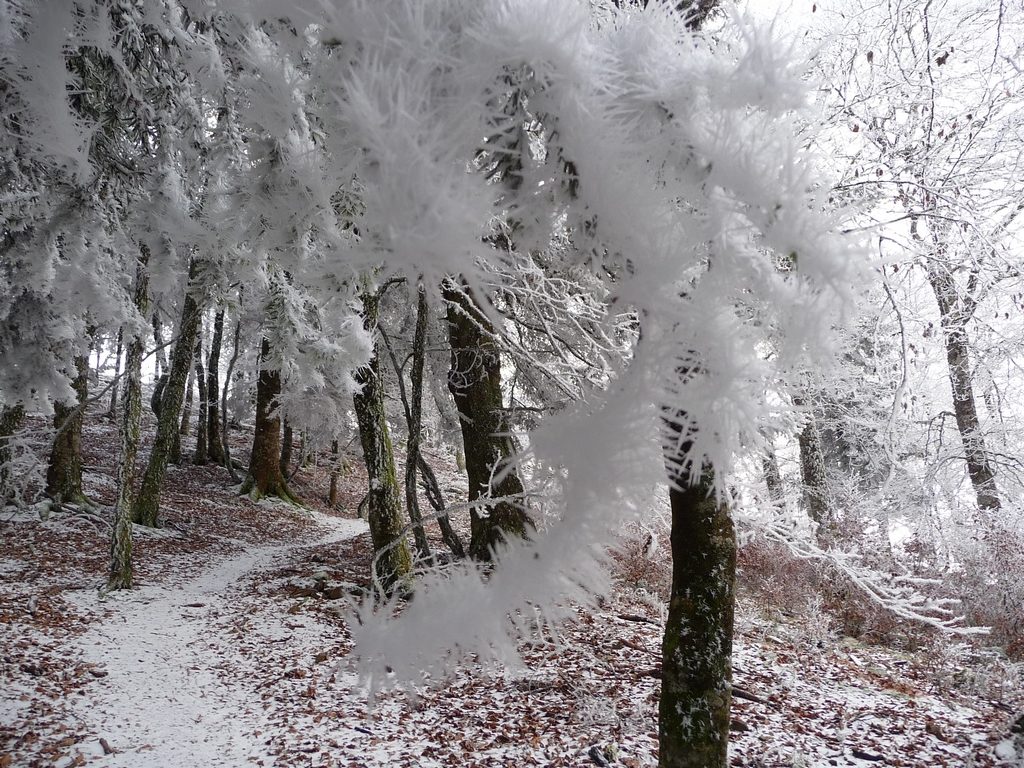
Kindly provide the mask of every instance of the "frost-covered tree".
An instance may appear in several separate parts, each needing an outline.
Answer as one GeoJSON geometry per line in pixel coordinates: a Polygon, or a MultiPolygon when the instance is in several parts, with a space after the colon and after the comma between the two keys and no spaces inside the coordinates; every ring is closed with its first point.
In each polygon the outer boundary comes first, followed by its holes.
{"type": "MultiPolygon", "coordinates": [[[[640,319],[641,341],[596,384],[522,437],[535,471],[524,489],[550,521],[531,541],[509,541],[498,549],[496,567],[486,584],[470,566],[420,583],[416,599],[399,614],[366,611],[355,633],[371,685],[381,686],[386,663],[402,681],[441,671],[465,652],[498,659],[514,653],[508,639],[531,623],[538,609],[554,619],[567,597],[586,599],[604,584],[601,544],[662,474],[667,453],[671,476],[691,501],[693,521],[703,508],[715,509],[720,540],[731,526],[724,485],[736,453],[758,445],[760,430],[773,422],[764,395],[799,367],[807,349],[820,349],[830,310],[848,285],[851,255],[829,238],[830,225],[813,196],[814,176],[795,145],[786,112],[800,103],[803,88],[770,40],[746,25],[744,38],[717,52],[665,7],[615,14],[598,29],[582,3],[412,3],[397,1],[330,6],[308,32],[320,50],[308,56],[309,88],[318,94],[317,122],[329,176],[360,200],[351,220],[358,236],[335,238],[327,258],[419,277],[432,286],[451,275],[481,296],[509,251],[493,247],[495,228],[514,224],[517,255],[545,251],[568,230],[580,241],[572,256],[580,266],[615,275],[603,300],[609,325],[628,309],[640,319]],[[522,156],[522,182],[513,189],[475,165],[496,132],[519,133],[522,124],[505,116],[501,106],[518,90],[545,126],[522,156]],[[769,336],[779,351],[769,360],[758,351],[769,336]],[[776,253],[796,264],[780,271],[776,253]]],[[[697,610],[717,613],[701,658],[709,673],[701,686],[673,689],[676,718],[663,732],[663,762],[682,765],[687,747],[719,764],[725,753],[719,713],[727,697],[732,548],[680,549],[687,560],[702,557],[713,567],[701,577],[708,590],[697,610]]],[[[505,325],[494,301],[477,305],[495,330],[505,325]]],[[[667,640],[666,653],[673,659],[681,644],[667,640]]],[[[677,639],[696,626],[677,625],[677,639]]]]}

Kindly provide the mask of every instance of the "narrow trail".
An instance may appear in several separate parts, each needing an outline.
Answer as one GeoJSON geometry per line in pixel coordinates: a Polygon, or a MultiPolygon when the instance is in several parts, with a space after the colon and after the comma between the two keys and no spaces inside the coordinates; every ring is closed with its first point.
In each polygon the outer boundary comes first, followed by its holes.
{"type": "Polygon", "coordinates": [[[278,615],[260,616],[260,606],[247,599],[239,583],[269,569],[300,547],[344,541],[367,530],[365,522],[315,514],[324,536],[291,544],[256,548],[228,558],[186,583],[152,585],[111,596],[105,605],[114,613],[74,641],[83,661],[97,666],[97,674],[106,674],[84,694],[68,702],[70,715],[95,737],[79,745],[82,756],[91,765],[115,766],[240,765],[269,758],[259,737],[266,713],[260,711],[255,679],[237,662],[252,641],[279,643],[283,654],[295,650],[294,644],[315,641],[317,634],[333,631],[328,627],[303,627],[299,637],[293,637],[278,615]]]}

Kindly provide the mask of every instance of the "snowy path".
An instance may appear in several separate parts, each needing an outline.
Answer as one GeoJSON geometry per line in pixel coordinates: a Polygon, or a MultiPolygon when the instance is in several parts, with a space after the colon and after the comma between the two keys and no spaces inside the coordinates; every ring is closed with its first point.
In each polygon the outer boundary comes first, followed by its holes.
{"type": "MultiPolygon", "coordinates": [[[[114,767],[236,765],[266,757],[258,737],[264,713],[259,712],[254,677],[245,675],[239,657],[255,612],[237,586],[241,579],[270,567],[297,547],[339,542],[365,531],[365,522],[317,516],[327,535],[315,543],[307,539],[294,545],[257,548],[227,559],[187,583],[144,587],[112,598],[107,604],[114,613],[75,641],[84,661],[107,673],[100,681],[68,703],[72,716],[96,738],[79,745],[82,756],[91,764],[114,767]],[[114,753],[107,756],[101,738],[114,753]]],[[[282,617],[264,617],[260,634],[270,633],[282,617]]]]}

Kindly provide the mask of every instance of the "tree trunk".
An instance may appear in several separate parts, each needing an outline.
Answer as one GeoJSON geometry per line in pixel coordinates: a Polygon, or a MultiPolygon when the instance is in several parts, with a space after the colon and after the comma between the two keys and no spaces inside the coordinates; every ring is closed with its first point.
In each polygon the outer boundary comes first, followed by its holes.
{"type": "MultiPolygon", "coordinates": [[[[804,507],[811,519],[820,526],[827,525],[830,515],[829,495],[824,456],[816,418],[812,411],[808,415],[808,420],[798,436],[801,473],[803,487],[802,498],[804,507]]],[[[793,401],[797,407],[803,407],[806,401],[794,396],[793,401]]]]}
{"type": "Polygon", "coordinates": [[[199,409],[197,421],[196,442],[193,464],[198,465],[205,465],[208,460],[208,417],[209,401],[206,374],[204,374],[201,327],[195,346],[194,358],[195,374],[199,392],[199,409]]]}
{"type": "Polygon", "coordinates": [[[513,464],[515,452],[504,411],[501,384],[500,355],[490,322],[469,294],[447,283],[443,291],[446,302],[452,361],[448,384],[459,413],[469,485],[469,500],[474,501],[484,496],[497,499],[482,510],[471,509],[471,529],[470,556],[479,560],[490,560],[495,547],[507,536],[527,538],[534,527],[522,501],[523,486],[513,464]]]}
{"type": "Polygon", "coordinates": [[[207,369],[207,385],[208,417],[207,440],[209,459],[217,464],[224,465],[224,456],[219,407],[219,364],[221,353],[225,312],[223,308],[219,308],[215,316],[207,369]]]}
{"type": "Polygon", "coordinates": [[[441,538],[454,556],[459,560],[463,559],[466,555],[466,548],[462,546],[462,540],[452,527],[452,522],[444,512],[446,507],[444,496],[441,492],[441,484],[437,482],[437,478],[421,451],[419,457],[420,474],[423,478],[423,489],[427,495],[427,499],[435,512],[444,513],[437,516],[437,524],[441,531],[441,538]]]}
{"type": "Polygon", "coordinates": [[[785,499],[785,491],[777,458],[773,449],[769,445],[762,458],[762,467],[771,505],[777,509],[782,509],[785,499]]]}
{"type": "Polygon", "coordinates": [[[226,373],[224,386],[221,395],[221,406],[220,410],[221,420],[221,431],[223,462],[233,482],[240,483],[241,479],[237,473],[232,459],[229,439],[230,429],[227,404],[228,394],[228,384],[230,380],[239,356],[240,328],[240,322],[236,322],[233,338],[233,349],[226,373]]]}
{"type": "Polygon", "coordinates": [[[196,271],[194,266],[190,270],[189,281],[182,305],[182,315],[178,336],[175,342],[161,403],[156,433],[139,494],[134,504],[133,521],[151,527],[159,526],[159,507],[163,481],[176,439],[180,438],[180,417],[185,388],[201,321],[202,309],[195,297],[192,283],[196,271]]]}
{"type": "MultiPolygon", "coordinates": [[[[126,346],[124,387],[121,419],[119,427],[119,459],[117,471],[117,496],[114,508],[111,545],[111,564],[107,589],[127,589],[132,586],[133,578],[132,547],[132,513],[133,485],[136,459],[139,442],[142,407],[141,374],[141,363],[144,350],[144,341],[138,334],[128,340],[126,346]]],[[[138,311],[144,316],[148,309],[148,277],[144,263],[137,268],[134,302],[138,311]]]]}
{"type": "MultiPolygon", "coordinates": [[[[410,518],[415,525],[414,536],[418,555],[429,562],[431,558],[430,547],[426,535],[418,502],[416,478],[420,452],[422,409],[423,371],[424,367],[428,311],[426,292],[422,285],[418,291],[418,302],[410,376],[411,394],[409,410],[405,482],[406,504],[410,518]]],[[[401,370],[397,374],[401,379],[401,370]]]]}
{"type": "MultiPolygon", "coordinates": [[[[378,556],[374,577],[386,594],[407,582],[412,570],[412,560],[408,545],[402,535],[402,514],[393,449],[385,413],[385,395],[381,373],[377,342],[370,363],[356,373],[356,380],[362,389],[353,397],[365,463],[369,482],[368,501],[368,520],[373,547],[378,556]]],[[[363,315],[365,328],[376,335],[379,312],[379,295],[366,292],[363,296],[363,315]]]]}
{"type": "MultiPolygon", "coordinates": [[[[670,449],[666,457],[672,517],[671,544],[673,567],[670,601],[662,649],[663,672],[659,714],[659,768],[726,768],[731,702],[731,660],[735,595],[736,539],[729,508],[715,499],[713,470],[706,466],[696,480],[691,481],[688,468],[676,457],[685,455],[690,446],[685,441],[678,453],[670,449]]],[[[665,418],[668,435],[678,439],[683,419],[665,418]]]]}
{"type": "Polygon", "coordinates": [[[186,436],[190,434],[191,428],[191,421],[194,392],[194,381],[193,383],[194,371],[190,365],[186,386],[184,401],[180,423],[179,432],[179,436],[186,436]]]}
{"type": "Polygon", "coordinates": [[[299,502],[291,493],[281,470],[281,421],[277,407],[277,400],[281,391],[280,371],[269,366],[270,347],[268,339],[263,338],[261,348],[261,362],[257,385],[256,421],[248,474],[242,486],[241,493],[250,495],[254,500],[269,496],[277,497],[293,503],[299,502]]]}
{"type": "Polygon", "coordinates": [[[332,509],[336,508],[338,500],[338,485],[340,470],[339,441],[334,439],[331,446],[331,462],[330,485],[328,499],[328,507],[332,509]]]}
{"type": "Polygon", "coordinates": [[[944,337],[954,412],[963,447],[968,474],[975,492],[978,507],[983,510],[998,510],[1002,505],[982,432],[976,406],[969,355],[969,340],[966,326],[969,318],[961,300],[952,274],[929,260],[927,272],[929,283],[937,300],[944,337]]]}
{"type": "Polygon", "coordinates": [[[294,437],[293,428],[286,416],[283,420],[283,431],[280,463],[282,476],[288,477],[292,458],[294,437]]]}
{"type": "Polygon", "coordinates": [[[116,344],[115,365],[111,387],[111,393],[107,415],[112,419],[116,418],[117,412],[119,384],[118,378],[120,374],[122,351],[123,331],[119,330],[116,344]]]}
{"type": "Polygon", "coordinates": [[[154,311],[152,321],[153,334],[155,347],[154,354],[154,375],[157,380],[162,374],[167,372],[168,366],[162,331],[162,325],[158,316],[158,312],[154,311]]]}
{"type": "Polygon", "coordinates": [[[21,404],[0,407],[0,509],[10,501],[16,498],[17,494],[13,487],[12,480],[14,475],[11,463],[13,456],[10,443],[11,437],[17,429],[24,415],[24,410],[21,404]]]}
{"type": "Polygon", "coordinates": [[[57,430],[51,449],[46,477],[46,495],[58,505],[66,503],[85,505],[89,503],[82,490],[81,436],[85,405],[88,399],[89,375],[89,358],[87,354],[75,357],[76,375],[72,385],[78,397],[75,403],[54,403],[54,425],[57,430]]]}

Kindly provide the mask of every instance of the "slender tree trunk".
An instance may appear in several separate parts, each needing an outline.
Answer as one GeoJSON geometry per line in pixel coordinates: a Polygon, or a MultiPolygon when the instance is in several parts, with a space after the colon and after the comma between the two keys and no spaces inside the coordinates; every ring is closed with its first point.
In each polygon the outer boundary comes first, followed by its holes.
{"type": "Polygon", "coordinates": [[[681,447],[677,445],[683,420],[668,416],[665,421],[671,447],[667,453],[666,464],[670,483],[672,572],[671,594],[663,644],[663,671],[659,715],[659,768],[726,768],[731,702],[731,660],[735,596],[736,538],[729,508],[715,499],[713,470],[706,466],[696,480],[691,480],[689,468],[678,459],[691,448],[684,436],[681,447]]]}
{"type": "Polygon", "coordinates": [[[194,465],[205,465],[208,460],[208,418],[209,400],[206,375],[204,374],[201,326],[199,336],[196,342],[194,357],[195,375],[199,391],[199,407],[196,436],[196,446],[193,461],[194,465]]]}
{"type": "Polygon", "coordinates": [[[535,527],[522,502],[523,485],[512,463],[515,453],[504,411],[501,384],[500,356],[490,322],[471,297],[460,289],[449,284],[444,287],[452,362],[448,383],[460,417],[469,487],[469,500],[474,501],[482,497],[492,497],[497,500],[482,511],[471,509],[471,529],[470,556],[479,560],[490,560],[495,547],[507,536],[526,538],[535,527]]]}
{"type": "MultiPolygon", "coordinates": [[[[111,546],[111,565],[107,589],[127,589],[132,586],[133,578],[132,547],[132,516],[133,484],[140,433],[142,407],[141,364],[144,351],[144,341],[138,334],[127,339],[126,350],[123,400],[119,431],[119,459],[117,471],[117,496],[114,509],[111,546]]],[[[144,263],[137,268],[134,302],[138,311],[145,317],[148,310],[148,277],[144,263]]]]}
{"type": "Polygon", "coordinates": [[[276,404],[281,391],[280,371],[270,367],[270,342],[264,337],[261,347],[261,363],[257,386],[256,421],[248,474],[242,486],[241,493],[250,495],[254,500],[269,496],[275,496],[293,503],[299,503],[288,488],[285,478],[281,470],[281,419],[276,404]]]}
{"type": "Polygon", "coordinates": [[[977,411],[970,365],[969,340],[966,326],[969,318],[965,310],[952,274],[930,260],[927,272],[929,282],[938,303],[945,344],[954,412],[963,447],[968,474],[975,492],[978,507],[983,510],[999,510],[1001,503],[994,472],[991,466],[977,411]]]}
{"type": "Polygon", "coordinates": [[[183,406],[179,429],[179,436],[188,436],[191,431],[191,421],[194,393],[194,370],[190,365],[187,379],[183,406]]]}
{"type": "Polygon", "coordinates": [[[221,432],[223,462],[229,473],[233,482],[239,483],[243,480],[238,476],[232,459],[229,439],[230,429],[227,404],[228,396],[228,384],[230,380],[239,356],[240,328],[240,322],[236,322],[233,338],[232,355],[229,362],[225,378],[225,385],[222,390],[220,411],[221,419],[221,432]]]}
{"type": "Polygon", "coordinates": [[[162,374],[167,372],[167,354],[165,349],[161,323],[157,312],[154,312],[152,319],[153,334],[155,347],[154,362],[155,378],[159,379],[162,374]]]}
{"type": "Polygon", "coordinates": [[[0,407],[0,509],[17,496],[12,481],[14,473],[11,463],[13,456],[11,448],[11,438],[18,428],[24,415],[24,410],[21,404],[0,407]]]}
{"type": "MultiPolygon", "coordinates": [[[[423,372],[424,368],[428,311],[426,292],[422,285],[418,291],[418,301],[410,377],[411,392],[409,411],[405,482],[406,504],[410,518],[415,525],[414,538],[419,556],[429,561],[431,557],[430,548],[423,525],[418,499],[416,478],[420,452],[422,412],[423,372]]],[[[401,371],[397,372],[401,379],[401,371]]]]}
{"type": "MultiPolygon", "coordinates": [[[[798,436],[799,452],[803,490],[802,497],[804,507],[811,519],[820,526],[825,526],[829,523],[830,513],[829,492],[822,446],[816,418],[813,412],[810,412],[806,423],[798,436]]],[[[798,407],[804,407],[806,403],[802,398],[793,397],[794,404],[798,407]]]]}
{"type": "Polygon", "coordinates": [[[432,469],[421,452],[418,457],[419,471],[422,478],[422,483],[429,502],[436,513],[444,513],[437,515],[437,519],[443,541],[456,559],[464,559],[466,555],[465,548],[460,537],[451,524],[449,516],[446,512],[446,504],[440,486],[432,469]]]}
{"type": "Polygon", "coordinates": [[[280,462],[282,475],[288,478],[292,458],[294,438],[293,428],[288,419],[284,416],[283,420],[281,457],[280,462]]]}
{"type": "Polygon", "coordinates": [[[135,501],[133,513],[133,521],[151,527],[159,526],[160,495],[167,467],[176,439],[180,438],[180,418],[184,392],[201,322],[202,308],[194,295],[192,282],[197,268],[193,265],[182,306],[182,315],[178,335],[174,347],[161,403],[156,433],[139,494],[135,501]]]}
{"type": "MultiPolygon", "coordinates": [[[[385,411],[385,396],[376,341],[374,353],[368,366],[357,371],[356,380],[362,389],[353,397],[369,484],[368,499],[368,521],[374,550],[378,555],[375,576],[386,593],[408,581],[412,568],[412,558],[407,544],[402,536],[402,513],[392,444],[385,411]]],[[[379,295],[367,292],[363,296],[364,323],[367,330],[375,334],[379,315],[379,295]]]]}
{"type": "Polygon", "coordinates": [[[338,485],[340,470],[339,441],[334,439],[331,446],[331,461],[330,484],[328,499],[328,507],[332,509],[336,508],[338,500],[338,485]]]}
{"type": "Polygon", "coordinates": [[[77,396],[76,403],[54,403],[54,425],[57,430],[50,452],[46,480],[46,495],[58,505],[66,503],[85,505],[89,503],[82,489],[81,436],[85,405],[88,399],[89,375],[89,355],[80,355],[75,357],[76,376],[72,384],[77,396]]]}
{"type": "Polygon", "coordinates": [[[113,381],[111,387],[111,394],[107,416],[112,419],[116,418],[118,401],[118,394],[120,386],[118,379],[120,375],[122,351],[123,331],[119,329],[116,343],[115,366],[113,376],[113,381]]]}
{"type": "Polygon", "coordinates": [[[219,308],[215,316],[207,369],[208,430],[207,437],[209,459],[220,466],[224,464],[223,440],[221,436],[221,425],[219,409],[219,364],[221,353],[225,313],[224,308],[219,308]]]}

